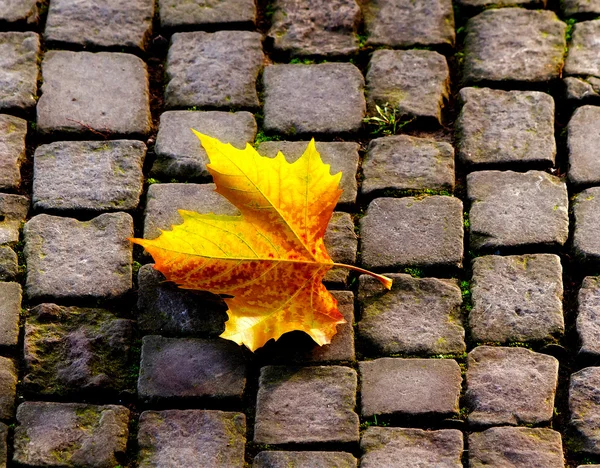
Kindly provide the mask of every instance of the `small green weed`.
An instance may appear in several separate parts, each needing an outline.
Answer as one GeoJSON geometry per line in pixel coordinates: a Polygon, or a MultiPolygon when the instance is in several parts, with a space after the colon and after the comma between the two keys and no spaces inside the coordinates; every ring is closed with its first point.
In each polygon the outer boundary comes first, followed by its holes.
{"type": "Polygon", "coordinates": [[[281,137],[274,135],[276,136],[270,136],[265,134],[263,130],[260,130],[257,134],[255,139],[254,148],[256,149],[260,143],[268,141],[279,141],[281,137]]]}
{"type": "Polygon", "coordinates": [[[148,177],[147,182],[149,185],[155,184],[160,182],[157,179],[153,178],[149,178],[148,177]]]}
{"type": "Polygon", "coordinates": [[[410,274],[412,276],[418,278],[422,278],[424,275],[424,273],[422,269],[418,268],[405,268],[404,271],[404,273],[410,274]]]}
{"type": "Polygon", "coordinates": [[[370,126],[372,135],[394,135],[398,133],[398,131],[415,120],[415,118],[403,119],[397,108],[391,106],[386,102],[383,106],[375,105],[377,115],[364,118],[363,122],[370,126]]]}

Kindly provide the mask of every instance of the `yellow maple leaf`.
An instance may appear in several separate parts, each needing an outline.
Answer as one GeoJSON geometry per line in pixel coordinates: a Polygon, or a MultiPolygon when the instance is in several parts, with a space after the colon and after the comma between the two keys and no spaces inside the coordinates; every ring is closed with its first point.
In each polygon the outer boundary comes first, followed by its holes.
{"type": "Polygon", "coordinates": [[[252,351],[287,332],[298,330],[306,332],[320,345],[329,343],[336,332],[336,326],[345,322],[337,307],[337,302],[321,282],[325,274],[332,266],[343,266],[376,276],[389,288],[391,279],[348,265],[334,264],[325,248],[323,236],[342,190],[338,189],[341,173],[330,175],[329,166],[323,163],[312,140],[301,158],[290,165],[280,151],[275,158],[262,157],[249,145],[241,150],[193,130],[200,140],[210,160],[209,168],[218,191],[239,209],[240,216],[223,216],[179,210],[184,222],[152,240],[131,239],[141,245],[153,256],[156,268],[169,280],[186,289],[204,290],[225,296],[229,317],[222,337],[245,345],[252,351]]]}

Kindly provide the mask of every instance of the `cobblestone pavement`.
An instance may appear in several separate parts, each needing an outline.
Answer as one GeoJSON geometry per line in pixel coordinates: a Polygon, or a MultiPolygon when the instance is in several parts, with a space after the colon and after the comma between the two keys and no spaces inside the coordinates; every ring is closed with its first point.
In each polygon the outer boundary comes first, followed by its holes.
{"type": "Polygon", "coordinates": [[[600,18],[599,0],[258,0],[107,0],[0,0],[0,466],[117,467],[480,468],[552,468],[600,465],[600,125],[600,18]],[[311,136],[333,172],[343,171],[343,194],[325,237],[334,260],[389,273],[395,283],[387,292],[372,278],[334,269],[325,278],[347,320],[329,346],[316,347],[308,337],[294,332],[254,353],[219,338],[226,318],[224,305],[208,295],[177,290],[152,269],[151,259],[126,239],[132,236],[151,238],[180,220],[177,209],[232,214],[236,208],[214,193],[206,156],[190,127],[241,147],[250,142],[269,157],[281,149],[291,161],[299,157],[311,136]],[[373,121],[378,106],[387,122],[373,121]]]}

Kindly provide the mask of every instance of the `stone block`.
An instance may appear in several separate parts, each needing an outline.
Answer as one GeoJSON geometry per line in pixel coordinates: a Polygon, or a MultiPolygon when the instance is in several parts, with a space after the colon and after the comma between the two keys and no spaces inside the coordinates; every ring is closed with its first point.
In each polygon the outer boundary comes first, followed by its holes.
{"type": "Polygon", "coordinates": [[[209,3],[203,0],[158,0],[161,27],[169,29],[184,29],[192,27],[200,27],[231,26],[242,27],[255,24],[256,19],[256,6],[254,0],[223,0],[209,3]]]}
{"type": "Polygon", "coordinates": [[[563,79],[564,94],[567,100],[574,104],[578,104],[582,102],[596,103],[600,103],[600,78],[594,77],[568,77],[563,79]]]}
{"type": "Polygon", "coordinates": [[[591,453],[596,455],[600,454],[600,403],[600,367],[587,367],[571,375],[569,389],[569,396],[570,424],[575,436],[575,445],[579,452],[591,453]]]}
{"type": "Polygon", "coordinates": [[[7,441],[8,435],[8,426],[0,422],[0,468],[6,468],[7,464],[8,452],[8,445],[7,441]]]}
{"type": "Polygon", "coordinates": [[[570,120],[568,126],[568,134],[567,143],[569,154],[569,161],[568,180],[574,185],[579,186],[600,185],[600,169],[597,164],[598,154],[598,149],[600,146],[600,107],[594,106],[583,106],[576,110],[570,120]]]}
{"type": "Polygon", "coordinates": [[[30,26],[34,26],[38,24],[40,13],[39,4],[37,0],[11,0],[3,2],[2,9],[0,12],[0,24],[7,24],[13,27],[25,25],[30,26]]]}
{"type": "Polygon", "coordinates": [[[590,276],[584,278],[583,282],[578,295],[577,314],[576,325],[581,344],[579,352],[592,357],[600,356],[600,278],[590,276]]]}
{"type": "Polygon", "coordinates": [[[600,187],[592,187],[577,194],[573,199],[572,204],[575,222],[573,238],[573,247],[575,255],[577,255],[581,261],[596,265],[600,264],[600,239],[597,228],[600,222],[600,187]]]}
{"type": "Polygon", "coordinates": [[[560,3],[564,16],[576,16],[585,15],[596,16],[600,14],[600,0],[564,0],[560,3]]]}
{"type": "Polygon", "coordinates": [[[4,357],[0,357],[0,419],[13,419],[15,403],[18,372],[14,362],[10,359],[4,357]]]}
{"type": "Polygon", "coordinates": [[[490,8],[515,7],[542,8],[546,6],[547,0],[456,0],[457,5],[469,12],[474,11],[479,11],[490,8]]]}
{"type": "Polygon", "coordinates": [[[11,281],[15,279],[18,273],[18,258],[16,253],[9,247],[0,245],[0,281],[11,281]]]}
{"type": "Polygon", "coordinates": [[[252,468],[287,468],[291,467],[296,468],[357,468],[357,459],[349,453],[341,452],[301,451],[263,451],[258,453],[253,462],[252,468]]]}
{"type": "Polygon", "coordinates": [[[0,282],[0,346],[13,346],[18,344],[20,319],[22,296],[22,290],[20,284],[15,282],[0,282]]]}
{"type": "Polygon", "coordinates": [[[600,35],[600,20],[577,22],[573,28],[572,38],[568,46],[568,54],[565,61],[564,72],[565,76],[573,75],[580,76],[590,75],[600,77],[600,44],[597,39],[600,35]]]}
{"type": "Polygon", "coordinates": [[[26,157],[26,147],[27,121],[10,115],[4,115],[0,114],[0,190],[15,189],[19,187],[21,183],[21,176],[20,172],[21,166],[26,157]]]}
{"type": "Polygon", "coordinates": [[[0,32],[0,69],[2,73],[0,77],[0,113],[7,110],[24,112],[32,110],[36,105],[38,88],[37,84],[39,72],[38,62],[40,57],[40,39],[37,33],[29,32],[0,32]]]}
{"type": "Polygon", "coordinates": [[[24,196],[0,193],[0,245],[10,243],[16,243],[19,239],[19,232],[22,225],[25,221],[29,208],[29,199],[24,196]]]}
{"type": "MultiPolygon", "coordinates": [[[[327,251],[334,262],[349,265],[355,265],[358,246],[358,239],[354,229],[354,224],[351,217],[348,213],[334,212],[326,230],[324,237],[324,241],[327,251]]],[[[342,287],[347,285],[350,275],[350,270],[342,267],[334,267],[327,272],[323,280],[325,284],[342,287]]]]}

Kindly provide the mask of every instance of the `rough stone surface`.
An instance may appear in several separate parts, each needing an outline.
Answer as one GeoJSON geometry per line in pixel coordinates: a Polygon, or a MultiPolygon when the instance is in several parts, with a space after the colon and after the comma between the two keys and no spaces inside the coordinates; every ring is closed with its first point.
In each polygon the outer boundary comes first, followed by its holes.
{"type": "Polygon", "coordinates": [[[227,112],[211,111],[207,112],[187,111],[168,111],[161,115],[159,128],[155,146],[156,160],[153,165],[151,175],[158,177],[175,178],[182,180],[210,180],[211,176],[206,167],[208,163],[208,157],[198,138],[189,130],[192,128],[202,133],[218,139],[222,142],[232,144],[235,148],[244,149],[247,143],[253,143],[257,130],[257,125],[253,115],[248,112],[227,112]]]}
{"type": "Polygon", "coordinates": [[[425,2],[417,2],[410,0],[375,0],[365,3],[364,10],[365,25],[368,36],[367,44],[373,46],[384,46],[402,48],[407,48],[415,46],[453,46],[455,39],[453,7],[451,0],[432,0],[425,2]]]}
{"type": "Polygon", "coordinates": [[[0,422],[0,468],[6,468],[8,449],[7,439],[8,435],[8,426],[0,422]]]}
{"type": "Polygon", "coordinates": [[[132,245],[128,238],[133,237],[133,221],[130,215],[123,213],[101,214],[89,221],[81,222],[74,219],[43,215],[36,216],[26,223],[24,229],[25,245],[24,252],[27,264],[27,278],[26,283],[27,293],[30,299],[83,297],[87,298],[106,299],[120,297],[132,287],[132,245]]]}
{"type": "Polygon", "coordinates": [[[366,107],[363,93],[364,79],[358,68],[348,63],[325,63],[313,65],[294,64],[290,65],[273,65],[265,68],[263,76],[264,90],[264,130],[290,135],[299,134],[333,134],[343,132],[357,132],[361,127],[366,107]]]}
{"type": "Polygon", "coordinates": [[[33,207],[38,210],[80,210],[99,211],[132,210],[138,206],[143,186],[142,166],[146,153],[146,147],[143,142],[131,140],[110,141],[59,142],[38,146],[34,154],[33,207]]]}
{"type": "Polygon", "coordinates": [[[104,468],[118,465],[117,456],[125,453],[128,435],[129,410],[123,406],[113,405],[102,406],[72,403],[26,402],[17,407],[17,426],[15,430],[15,436],[13,462],[31,466],[47,466],[104,468]]]}
{"type": "Polygon", "coordinates": [[[19,231],[27,215],[29,207],[29,199],[23,196],[0,193],[0,244],[13,243],[19,241],[19,231]]]}
{"type": "Polygon", "coordinates": [[[221,0],[217,1],[203,0],[158,0],[158,4],[160,16],[160,21],[162,28],[180,29],[201,26],[230,25],[238,25],[243,26],[247,24],[253,25],[256,20],[256,6],[254,0],[221,0]]]}
{"type": "Polygon", "coordinates": [[[577,109],[571,118],[568,125],[568,137],[567,142],[569,154],[569,164],[568,177],[570,182],[575,185],[596,185],[600,184],[600,168],[598,162],[600,158],[600,107],[592,106],[584,106],[577,109]]]}
{"type": "Polygon", "coordinates": [[[495,427],[484,431],[471,433],[468,438],[469,444],[469,466],[473,468],[504,467],[561,468],[565,467],[563,456],[562,442],[560,433],[546,428],[502,427],[495,427]]]}
{"type": "Polygon", "coordinates": [[[462,303],[461,291],[455,281],[432,278],[415,278],[405,274],[386,274],[393,280],[392,289],[387,291],[377,279],[364,275],[360,276],[358,300],[361,306],[361,319],[358,323],[358,333],[361,340],[378,355],[387,355],[396,353],[433,355],[438,354],[460,354],[466,350],[464,329],[462,325],[460,308],[462,303]]]}
{"type": "Polygon", "coordinates": [[[37,128],[42,134],[57,133],[66,133],[99,137],[98,133],[109,136],[116,135],[147,135],[151,128],[151,118],[149,104],[149,88],[146,64],[139,58],[131,54],[101,52],[97,53],[62,51],[47,51],[42,66],[43,84],[41,88],[42,93],[37,106],[37,128]]]}
{"type": "Polygon", "coordinates": [[[259,453],[254,459],[252,468],[333,468],[357,468],[357,459],[349,453],[341,452],[299,451],[295,452],[289,451],[264,451],[259,453]]]}
{"type": "Polygon", "coordinates": [[[466,399],[470,412],[468,420],[470,424],[478,426],[501,425],[536,424],[549,421],[553,417],[554,400],[558,377],[558,361],[552,356],[533,352],[525,348],[512,348],[480,346],[469,353],[467,360],[468,369],[466,376],[467,382],[466,399]]]}
{"type": "Polygon", "coordinates": [[[600,278],[591,276],[584,279],[578,295],[578,308],[576,325],[581,344],[580,353],[596,357],[600,355],[600,278]]]}
{"type": "Polygon", "coordinates": [[[37,95],[37,82],[39,73],[38,62],[40,55],[40,40],[38,34],[31,32],[1,32],[0,37],[0,111],[11,110],[27,111],[35,107],[37,95]]]}
{"type": "Polygon", "coordinates": [[[559,20],[554,12],[542,10],[528,10],[516,8],[499,8],[485,11],[468,21],[465,43],[465,57],[463,67],[463,77],[466,82],[497,81],[545,82],[559,77],[564,63],[565,38],[566,24],[559,20]]]}
{"type": "Polygon", "coordinates": [[[141,414],[138,433],[139,457],[139,468],[176,467],[216,467],[243,468],[246,437],[246,419],[244,414],[231,412],[196,410],[168,410],[164,411],[146,411],[141,414]]]}
{"type": "Polygon", "coordinates": [[[375,105],[389,104],[392,108],[396,108],[400,117],[412,117],[428,119],[441,122],[442,118],[441,111],[444,104],[449,95],[449,68],[444,56],[432,51],[422,50],[395,51],[391,50],[378,50],[373,53],[366,76],[367,86],[368,105],[371,113],[375,113],[375,105]]]}
{"type": "Polygon", "coordinates": [[[13,189],[17,188],[21,183],[21,175],[20,173],[21,165],[25,159],[27,126],[27,121],[13,116],[0,114],[0,190],[13,189]]]}
{"type": "Polygon", "coordinates": [[[239,347],[233,342],[221,339],[212,340],[191,338],[166,338],[153,335],[143,337],[140,371],[138,383],[138,396],[145,401],[167,400],[176,398],[185,399],[213,398],[218,399],[241,399],[246,382],[246,371],[244,358],[239,347]]]}
{"type": "Polygon", "coordinates": [[[39,5],[37,0],[2,0],[0,4],[0,24],[6,23],[21,24],[34,25],[38,23],[39,19],[39,5]]]}
{"type": "Polygon", "coordinates": [[[12,346],[17,345],[19,336],[19,326],[22,297],[22,290],[20,284],[15,282],[0,282],[0,346],[12,346]]]}
{"type": "Polygon", "coordinates": [[[523,174],[511,171],[483,171],[467,174],[467,189],[471,207],[469,214],[471,231],[470,244],[472,248],[489,250],[504,247],[512,247],[532,245],[561,246],[567,241],[569,228],[568,209],[568,196],[566,184],[557,177],[540,171],[529,171],[523,174]]]}
{"type": "Polygon", "coordinates": [[[453,190],[455,181],[454,149],[449,143],[402,135],[372,139],[369,144],[365,158],[362,166],[364,179],[361,188],[361,193],[370,194],[388,190],[453,190]]]}
{"type": "MultiPolygon", "coordinates": [[[[358,246],[358,239],[354,229],[354,224],[350,215],[346,213],[334,212],[326,230],[324,237],[325,248],[334,262],[350,265],[355,265],[358,246]]],[[[332,268],[326,274],[323,280],[326,284],[340,286],[342,287],[347,285],[350,275],[350,269],[343,268],[332,268]]]]}
{"type": "Polygon", "coordinates": [[[572,37],[569,45],[568,54],[565,63],[564,71],[565,75],[592,75],[600,78],[600,45],[598,38],[600,35],[600,20],[597,19],[592,21],[577,22],[574,26],[572,37]]]}
{"type": "Polygon", "coordinates": [[[421,429],[380,427],[369,427],[364,433],[361,440],[361,449],[363,453],[360,463],[361,468],[416,468],[427,467],[462,468],[461,459],[463,451],[463,437],[461,432],[457,430],[448,430],[426,431],[421,429]]]}
{"type": "Polygon", "coordinates": [[[263,64],[263,55],[260,34],[246,31],[219,31],[214,33],[198,32],[175,33],[172,37],[167,57],[166,72],[167,85],[165,89],[165,104],[167,108],[192,107],[190,106],[225,108],[257,108],[259,104],[256,88],[256,81],[263,64]]]}
{"type": "Polygon", "coordinates": [[[77,394],[81,392],[118,392],[128,389],[127,377],[134,321],[118,318],[107,310],[96,308],[64,307],[53,304],[42,304],[30,310],[25,326],[24,353],[26,368],[23,384],[28,392],[44,395],[63,396],[77,394]]]}
{"type": "Polygon", "coordinates": [[[362,263],[368,268],[396,268],[409,266],[436,267],[448,266],[453,267],[461,266],[463,250],[463,204],[458,198],[442,196],[429,196],[421,198],[409,197],[397,199],[393,198],[377,198],[369,205],[365,216],[361,219],[360,226],[362,241],[362,263]]]}
{"type": "Polygon", "coordinates": [[[274,12],[268,36],[274,41],[274,50],[296,56],[338,56],[356,54],[359,48],[358,39],[356,35],[361,16],[361,11],[356,0],[311,0],[300,2],[293,0],[276,0],[274,7],[274,12]]]}
{"type": "Polygon", "coordinates": [[[569,390],[569,408],[571,415],[570,424],[574,430],[579,451],[596,454],[600,454],[600,406],[598,402],[600,401],[600,367],[587,367],[571,375],[569,390]]]}
{"type": "Polygon", "coordinates": [[[17,375],[17,368],[12,360],[4,357],[0,357],[0,419],[11,419],[14,415],[14,408],[16,395],[17,375]]]}
{"type": "Polygon", "coordinates": [[[17,255],[10,247],[6,246],[0,246],[0,281],[11,281],[15,279],[18,273],[18,259],[17,255]]]}
{"type": "Polygon", "coordinates": [[[267,444],[334,442],[340,443],[359,442],[359,418],[355,412],[357,384],[357,375],[353,369],[338,366],[298,367],[267,366],[261,369],[256,409],[256,419],[254,431],[254,443],[267,444]]]}
{"type": "Polygon", "coordinates": [[[531,7],[545,7],[547,0],[456,0],[456,2],[460,7],[473,10],[475,9],[480,10],[489,8],[512,7],[522,6],[531,7]]]}
{"type": "Polygon", "coordinates": [[[600,103],[600,78],[594,77],[587,77],[583,78],[577,77],[568,77],[563,79],[565,97],[570,101],[576,103],[583,101],[587,102],[600,103]]]}
{"type": "Polygon", "coordinates": [[[589,263],[600,264],[600,236],[598,236],[598,226],[600,222],[600,187],[594,187],[585,190],[576,195],[573,201],[574,223],[573,248],[576,255],[582,260],[589,263]]]}
{"type": "Polygon", "coordinates": [[[581,15],[600,15],[600,0],[561,0],[561,5],[563,12],[566,16],[581,15]]]}
{"type": "Polygon", "coordinates": [[[481,342],[502,342],[540,340],[550,339],[564,334],[562,269],[559,256],[550,254],[535,254],[519,256],[502,256],[492,255],[475,258],[473,262],[472,293],[473,308],[470,313],[469,320],[472,339],[481,342]]]}
{"type": "Polygon", "coordinates": [[[460,368],[456,361],[448,359],[417,359],[382,358],[371,361],[359,362],[359,369],[361,380],[361,410],[363,418],[375,415],[432,416],[438,417],[458,415],[462,379],[460,368]]]}
{"type": "Polygon", "coordinates": [[[44,36],[47,43],[72,44],[84,47],[123,47],[144,50],[150,37],[154,12],[154,0],[131,0],[124,2],[117,0],[79,0],[74,2],[70,0],[53,0],[50,4],[45,27],[44,36]]]}
{"type": "Polygon", "coordinates": [[[464,163],[481,166],[488,165],[509,164],[513,167],[529,164],[549,166],[554,164],[556,153],[556,145],[554,137],[554,99],[549,95],[541,92],[525,91],[506,91],[483,88],[464,88],[459,92],[463,107],[457,121],[458,155],[464,163]]]}

